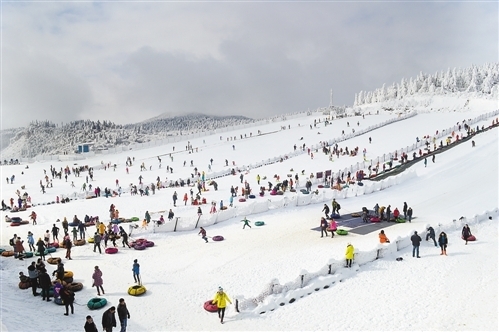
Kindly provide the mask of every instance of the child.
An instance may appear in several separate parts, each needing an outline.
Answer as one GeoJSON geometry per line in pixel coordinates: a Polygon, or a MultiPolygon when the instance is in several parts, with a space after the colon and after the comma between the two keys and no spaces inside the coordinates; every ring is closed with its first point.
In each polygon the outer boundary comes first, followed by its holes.
{"type": "Polygon", "coordinates": [[[140,285],[141,285],[140,274],[140,266],[137,259],[134,259],[134,262],[132,270],[133,272],[134,281],[140,285]]]}

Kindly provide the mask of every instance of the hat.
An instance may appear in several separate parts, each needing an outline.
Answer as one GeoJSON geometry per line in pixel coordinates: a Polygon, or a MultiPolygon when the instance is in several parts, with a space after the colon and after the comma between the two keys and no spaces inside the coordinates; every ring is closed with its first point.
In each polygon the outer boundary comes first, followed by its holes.
{"type": "Polygon", "coordinates": [[[218,291],[223,291],[223,289],[220,285],[218,288],[218,291]]]}
{"type": "Polygon", "coordinates": [[[414,231],[414,234],[417,234],[417,231],[414,231]]]}

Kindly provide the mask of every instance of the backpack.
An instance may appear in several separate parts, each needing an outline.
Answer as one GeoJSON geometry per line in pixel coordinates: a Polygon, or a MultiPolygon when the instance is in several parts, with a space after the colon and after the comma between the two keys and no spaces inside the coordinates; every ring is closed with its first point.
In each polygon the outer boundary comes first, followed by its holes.
{"type": "Polygon", "coordinates": [[[13,239],[12,237],[9,241],[9,245],[14,246],[15,244],[13,239]]]}
{"type": "Polygon", "coordinates": [[[340,204],[338,202],[337,204],[337,208],[335,208],[339,211],[341,208],[340,204]]]}

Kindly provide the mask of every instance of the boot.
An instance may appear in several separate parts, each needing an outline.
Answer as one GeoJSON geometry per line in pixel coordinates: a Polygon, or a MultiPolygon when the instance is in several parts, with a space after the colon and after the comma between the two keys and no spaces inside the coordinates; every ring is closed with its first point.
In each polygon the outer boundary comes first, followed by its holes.
{"type": "Polygon", "coordinates": [[[442,248],[441,250],[441,254],[439,255],[443,255],[444,254],[444,250],[442,248]]]}
{"type": "Polygon", "coordinates": [[[446,255],[447,257],[446,248],[444,251],[444,255],[446,255]]]}

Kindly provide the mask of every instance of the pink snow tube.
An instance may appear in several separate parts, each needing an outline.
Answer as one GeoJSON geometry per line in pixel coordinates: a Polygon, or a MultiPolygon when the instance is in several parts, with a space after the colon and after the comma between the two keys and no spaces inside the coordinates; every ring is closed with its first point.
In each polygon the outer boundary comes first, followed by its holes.
{"type": "Polygon", "coordinates": [[[246,202],[246,199],[245,198],[241,198],[240,197],[239,202],[246,202]]]}
{"type": "Polygon", "coordinates": [[[110,247],[105,249],[105,253],[110,254],[116,254],[118,251],[118,249],[114,247],[110,247]]]}
{"type": "Polygon", "coordinates": [[[135,244],[134,247],[135,250],[145,250],[146,248],[146,246],[142,243],[138,244],[135,244]]]}
{"type": "Polygon", "coordinates": [[[376,223],[381,221],[379,217],[371,217],[370,220],[370,222],[376,223]]]}
{"type": "MultiPolygon", "coordinates": [[[[476,237],[474,235],[470,235],[467,240],[468,241],[476,241],[476,237]]],[[[464,240],[464,237],[461,238],[464,240]]]]}
{"type": "Polygon", "coordinates": [[[53,242],[55,243],[50,243],[49,242],[48,247],[59,248],[59,243],[57,242],[53,242]]]}
{"type": "Polygon", "coordinates": [[[150,241],[146,241],[141,244],[144,245],[146,247],[152,247],[154,246],[154,242],[150,241]]]}
{"type": "Polygon", "coordinates": [[[206,311],[211,312],[217,312],[218,308],[217,305],[213,304],[212,305],[212,300],[209,300],[205,302],[203,306],[206,311]]]}

